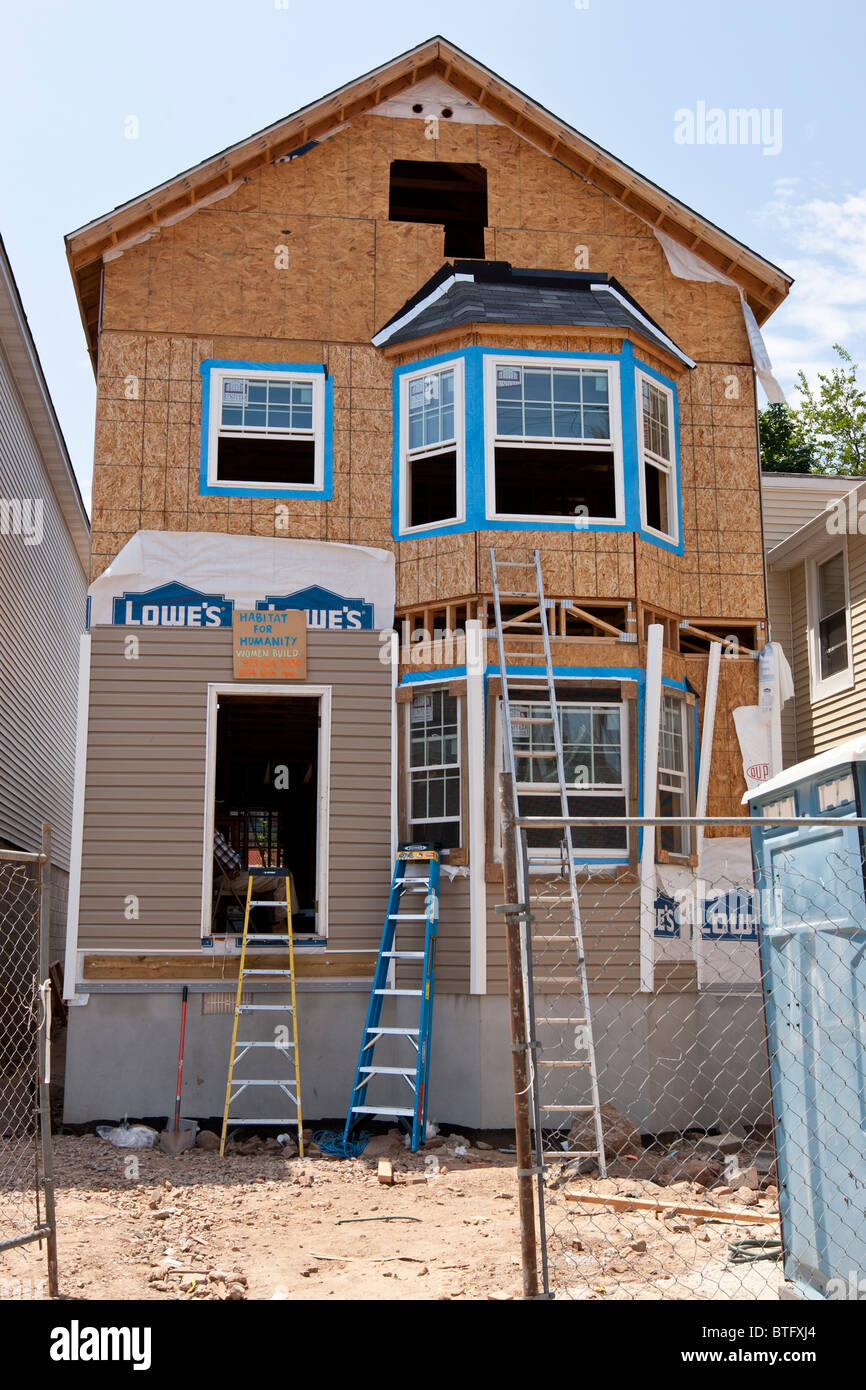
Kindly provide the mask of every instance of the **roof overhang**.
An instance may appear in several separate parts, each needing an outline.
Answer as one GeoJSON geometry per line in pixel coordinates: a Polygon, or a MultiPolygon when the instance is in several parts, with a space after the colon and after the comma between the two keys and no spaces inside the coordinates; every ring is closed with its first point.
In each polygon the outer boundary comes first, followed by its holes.
{"type": "Polygon", "coordinates": [[[588,181],[654,228],[658,228],[741,286],[760,324],[785,298],[793,281],[787,274],[644,177],[442,37],[437,36],[415,48],[78,229],[66,237],[67,252],[91,355],[95,363],[103,256],[151,236],[160,228],[227,194],[259,166],[283,160],[332,135],[347,124],[429,77],[438,77],[490,115],[582,179],[588,181]]]}
{"type": "Polygon", "coordinates": [[[786,571],[801,563],[825,545],[829,536],[851,534],[853,520],[853,534],[859,534],[860,505],[866,498],[866,482],[858,482],[850,476],[827,478],[828,483],[836,485],[828,487],[824,507],[811,519],[780,542],[767,553],[767,566],[774,571],[786,571]]]}

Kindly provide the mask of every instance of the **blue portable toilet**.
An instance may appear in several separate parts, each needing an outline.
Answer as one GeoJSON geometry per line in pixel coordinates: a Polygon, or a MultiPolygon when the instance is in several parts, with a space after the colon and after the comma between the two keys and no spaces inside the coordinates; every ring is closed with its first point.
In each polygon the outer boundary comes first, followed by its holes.
{"type": "Polygon", "coordinates": [[[752,816],[767,818],[767,826],[752,826],[751,834],[759,915],[759,938],[778,1172],[785,1276],[799,1296],[810,1299],[866,1298],[866,885],[863,828],[846,823],[853,817],[863,817],[866,804],[866,738],[858,738],[782,772],[745,796],[752,816]],[[817,817],[821,826],[773,826],[771,816],[817,817]]]}

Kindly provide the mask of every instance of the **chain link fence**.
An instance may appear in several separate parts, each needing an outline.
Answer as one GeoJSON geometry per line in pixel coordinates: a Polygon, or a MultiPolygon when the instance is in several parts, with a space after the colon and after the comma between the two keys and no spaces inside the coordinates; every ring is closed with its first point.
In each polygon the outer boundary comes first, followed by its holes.
{"type": "Polygon", "coordinates": [[[546,819],[543,837],[528,816],[505,841],[517,864],[513,923],[520,925],[520,963],[510,976],[524,1009],[532,1163],[521,1168],[524,1187],[535,1186],[538,1287],[542,1295],[585,1300],[764,1299],[788,1296],[866,1298],[866,874],[860,821],[763,820],[753,848],[741,825],[675,820],[681,854],[642,855],[642,838],[661,835],[660,822],[622,818],[623,833],[634,838],[631,867],[592,865],[578,874],[579,925],[576,935],[566,868],[533,868],[533,845],[556,838],[557,821],[546,819]],[[597,1080],[604,1149],[599,1155],[592,1078],[597,1080]]]}
{"type": "Polygon", "coordinates": [[[49,832],[44,826],[42,853],[32,854],[0,849],[0,1082],[0,1253],[36,1240],[46,1242],[49,1291],[53,1297],[57,1291],[56,1246],[48,1075],[50,1016],[50,984],[48,980],[49,881],[49,832]]]}

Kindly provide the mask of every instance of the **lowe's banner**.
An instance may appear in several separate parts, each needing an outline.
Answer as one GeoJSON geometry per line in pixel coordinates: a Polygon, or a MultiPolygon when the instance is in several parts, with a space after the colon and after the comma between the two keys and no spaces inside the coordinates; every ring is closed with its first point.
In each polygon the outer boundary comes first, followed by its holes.
{"type": "Polygon", "coordinates": [[[388,551],[330,542],[238,536],[216,533],[141,532],[125,545],[107,571],[94,581],[88,592],[88,626],[119,625],[136,627],[231,628],[234,609],[265,611],[304,610],[309,628],[333,631],[385,630],[393,628],[395,591],[394,556],[388,551]]]}

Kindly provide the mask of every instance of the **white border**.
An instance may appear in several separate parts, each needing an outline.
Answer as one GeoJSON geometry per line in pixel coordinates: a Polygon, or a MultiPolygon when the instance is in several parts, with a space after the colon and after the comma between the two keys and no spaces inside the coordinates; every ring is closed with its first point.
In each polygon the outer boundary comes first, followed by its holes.
{"type": "MultiPolygon", "coordinates": [[[[465,415],[465,366],[463,357],[456,357],[402,375],[399,385],[399,475],[398,479],[399,517],[399,533],[401,537],[452,527],[465,521],[466,512],[465,415]],[[408,518],[408,503],[409,499],[408,472],[409,385],[413,381],[426,376],[439,374],[450,370],[454,370],[454,403],[456,471],[456,515],[437,521],[410,526],[408,518]]],[[[447,452],[439,445],[430,447],[429,453],[447,452]]],[[[416,457],[426,456],[419,450],[416,457]]]]}
{"type": "MultiPolygon", "coordinates": [[[[224,695],[256,697],[318,698],[320,702],[320,718],[318,760],[319,799],[317,846],[317,905],[316,936],[326,940],[328,933],[329,835],[332,685],[279,685],[230,682],[226,683],[208,683],[204,799],[201,937],[212,937],[213,841],[215,805],[215,770],[218,696],[224,695]]],[[[295,952],[305,950],[302,942],[295,945],[295,952]]],[[[317,950],[316,945],[306,949],[317,950]]]]}
{"type": "MultiPolygon", "coordinates": [[[[463,848],[465,830],[463,808],[463,780],[466,773],[462,753],[462,744],[466,714],[464,694],[453,696],[457,703],[457,721],[458,783],[460,794],[460,810],[458,818],[458,848],[463,848]]],[[[412,789],[412,771],[430,771],[429,767],[413,768],[411,764],[411,735],[412,727],[410,702],[404,737],[404,764],[406,772],[406,818],[407,832],[410,842],[414,839],[413,820],[411,813],[412,789]]],[[[440,692],[449,695],[449,680],[411,683],[412,696],[440,692]]],[[[444,816],[432,821],[423,821],[425,825],[432,827],[438,824],[452,824],[455,818],[444,816]]],[[[449,849],[445,848],[442,853],[445,858],[449,855],[449,849]]],[[[451,768],[453,764],[441,764],[442,768],[451,768]]]]}
{"type": "MultiPolygon", "coordinates": [[[[510,522],[553,523],[568,526],[570,519],[576,529],[599,525],[625,525],[624,470],[619,362],[578,357],[517,356],[491,353],[485,356],[483,394],[484,412],[486,516],[488,520],[510,522]],[[613,452],[616,508],[614,516],[597,517],[589,516],[571,519],[567,516],[531,513],[499,513],[496,508],[495,470],[496,420],[495,371],[497,366],[546,367],[604,372],[608,375],[611,434],[610,445],[613,452]]],[[[570,452],[576,455],[606,447],[605,441],[569,445],[562,441],[531,441],[525,444],[521,440],[513,439],[515,446],[549,448],[554,452],[570,452]]]]}
{"type": "Polygon", "coordinates": [[[71,831],[64,975],[64,1000],[71,1002],[75,1000],[78,981],[77,955],[83,846],[83,833],[89,716],[89,701],[92,639],[89,633],[80,635],[73,802],[71,831]]]}
{"type": "MultiPolygon", "coordinates": [[[[568,786],[568,794],[620,798],[628,805],[631,782],[629,712],[631,701],[623,700],[573,698],[567,695],[557,697],[557,708],[617,708],[620,712],[620,731],[621,783],[619,787],[603,786],[568,786]]],[[[607,850],[574,844],[575,867],[601,868],[608,864],[622,865],[628,862],[629,850],[627,831],[625,848],[607,850]]],[[[502,696],[497,696],[495,704],[495,765],[497,777],[504,768],[504,741],[502,707],[502,696]]],[[[546,786],[551,797],[558,791],[558,783],[521,783],[516,786],[519,795],[544,795],[546,786]]],[[[559,869],[560,852],[551,846],[549,866],[533,852],[531,872],[559,869]]],[[[494,804],[495,825],[494,852],[497,863],[502,857],[501,812],[498,797],[494,804]]],[[[542,699],[516,700],[512,699],[512,706],[548,702],[542,699]]],[[[519,690],[520,678],[512,676],[509,681],[519,690]]],[[[576,827],[574,833],[579,835],[585,827],[576,827]]],[[[519,722],[511,708],[513,723],[519,722]]],[[[581,678],[573,676],[572,681],[579,684],[581,678]]]]}
{"type": "Polygon", "coordinates": [[[677,481],[677,442],[675,438],[676,417],[674,395],[672,389],[636,367],[635,376],[637,449],[641,525],[646,532],[667,542],[678,545],[680,541],[680,523],[677,481]],[[668,429],[672,459],[664,460],[645,448],[643,422],[643,409],[641,384],[644,380],[668,397],[668,429]],[[650,525],[648,521],[645,479],[645,469],[647,456],[655,468],[666,474],[668,485],[668,517],[673,520],[674,528],[672,532],[666,533],[650,525]]]}
{"type": "Polygon", "coordinates": [[[325,375],[321,372],[287,371],[278,364],[273,368],[267,369],[212,367],[209,376],[209,411],[208,434],[207,483],[208,488],[227,489],[248,488],[261,490],[263,494],[271,495],[275,487],[287,488],[304,493],[322,492],[324,482],[325,375]],[[287,432],[221,429],[222,382],[231,378],[254,379],[285,378],[286,382],[301,382],[312,387],[313,417],[312,435],[287,432]],[[260,438],[313,439],[315,452],[314,481],[306,484],[289,481],[278,483],[217,478],[217,464],[218,442],[220,437],[253,439],[260,438]]]}
{"type": "Polygon", "coordinates": [[[810,678],[810,697],[813,704],[853,688],[855,681],[853,659],[851,621],[851,609],[847,534],[833,538],[818,551],[806,560],[805,582],[807,606],[807,632],[810,678]],[[848,664],[846,670],[826,678],[820,676],[820,664],[818,567],[839,553],[842,554],[845,585],[845,609],[848,664]]]}
{"type": "Polygon", "coordinates": [[[484,708],[485,640],[480,619],[467,619],[465,627],[466,647],[466,703],[468,810],[468,832],[470,907],[470,994],[481,995],[487,993],[487,909],[485,819],[485,723],[484,708]]]}

